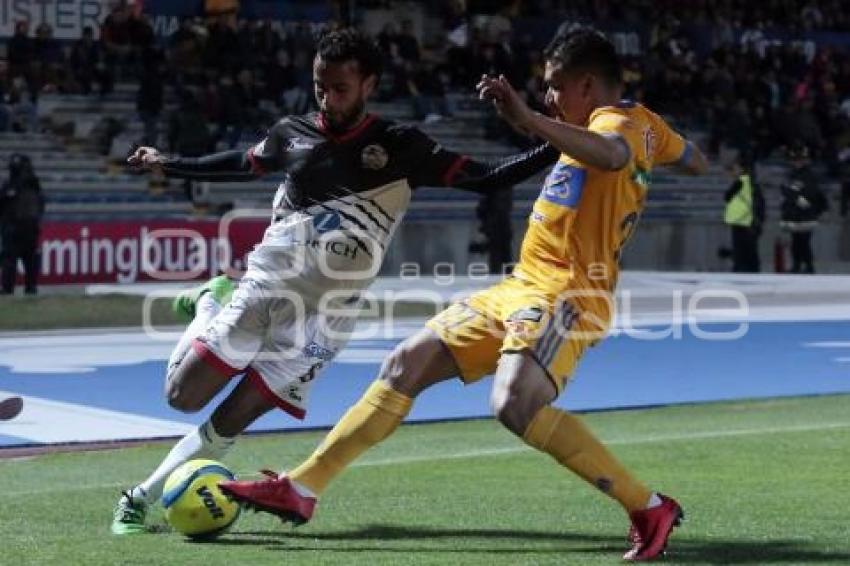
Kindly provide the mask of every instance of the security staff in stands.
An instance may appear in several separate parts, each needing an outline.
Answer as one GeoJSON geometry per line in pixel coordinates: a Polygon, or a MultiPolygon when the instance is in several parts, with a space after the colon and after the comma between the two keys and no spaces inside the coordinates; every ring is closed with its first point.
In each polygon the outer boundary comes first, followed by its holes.
{"type": "Polygon", "coordinates": [[[30,158],[24,154],[16,153],[10,156],[8,168],[9,176],[0,189],[0,235],[2,239],[2,248],[0,264],[2,268],[2,286],[0,290],[4,294],[13,294],[19,258],[23,262],[25,290],[25,294],[35,294],[37,290],[38,262],[38,244],[41,220],[45,209],[45,201],[39,181],[34,172],[30,158]]]}
{"type": "Polygon", "coordinates": [[[828,201],[820,188],[816,177],[810,165],[809,150],[804,144],[797,142],[786,151],[790,167],[787,181],[782,184],[781,227],[791,233],[792,273],[815,273],[814,260],[811,244],[812,234],[818,223],[820,217],[828,208],[828,201]]]}
{"type": "Polygon", "coordinates": [[[754,164],[750,156],[742,153],[730,167],[730,172],[734,178],[732,185],[728,188],[724,196],[726,203],[724,222],[731,228],[733,271],[737,273],[758,273],[760,269],[760,260],[758,250],[758,243],[765,216],[765,201],[759,186],[755,181],[754,164]]]}

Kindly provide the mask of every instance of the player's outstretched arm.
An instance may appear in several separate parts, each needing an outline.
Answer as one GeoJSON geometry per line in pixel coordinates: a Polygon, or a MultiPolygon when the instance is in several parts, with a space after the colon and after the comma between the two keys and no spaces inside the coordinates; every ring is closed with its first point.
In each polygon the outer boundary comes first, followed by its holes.
{"type": "Polygon", "coordinates": [[[254,167],[249,155],[250,151],[232,150],[194,158],[178,157],[166,157],[155,148],[146,146],[137,148],[127,160],[128,165],[163,174],[170,177],[186,178],[205,181],[245,181],[258,178],[259,174],[254,167]]]}
{"type": "Polygon", "coordinates": [[[456,152],[446,149],[416,127],[402,126],[397,130],[402,137],[400,144],[407,149],[405,154],[410,172],[410,181],[412,186],[454,187],[483,193],[500,188],[513,185],[552,165],[558,158],[559,152],[549,144],[544,144],[527,151],[493,161],[478,161],[456,152]]]}
{"type": "Polygon", "coordinates": [[[675,168],[691,175],[704,175],[708,170],[708,163],[707,159],[701,150],[692,142],[688,142],[688,155],[686,159],[675,165],[675,168]]]}
{"type": "Polygon", "coordinates": [[[630,156],[628,145],[618,136],[607,136],[575,125],[564,123],[531,110],[519,96],[504,76],[496,78],[484,76],[477,86],[480,98],[491,100],[501,116],[518,129],[534,134],[546,140],[558,150],[587,165],[600,169],[611,171],[619,170],[628,163],[630,156]]]}
{"type": "Polygon", "coordinates": [[[451,186],[471,191],[484,193],[497,188],[512,186],[553,165],[557,160],[560,154],[551,144],[542,144],[530,150],[503,158],[498,160],[485,162],[464,158],[449,184],[451,186]]]}

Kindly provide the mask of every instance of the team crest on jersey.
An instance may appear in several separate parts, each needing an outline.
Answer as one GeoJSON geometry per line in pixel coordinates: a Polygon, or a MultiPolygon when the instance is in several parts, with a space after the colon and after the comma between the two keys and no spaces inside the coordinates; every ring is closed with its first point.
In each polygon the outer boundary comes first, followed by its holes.
{"type": "Polygon", "coordinates": [[[371,144],[364,148],[361,155],[362,166],[367,169],[378,170],[382,169],[387,165],[388,159],[387,151],[380,145],[376,144],[371,144]]]}

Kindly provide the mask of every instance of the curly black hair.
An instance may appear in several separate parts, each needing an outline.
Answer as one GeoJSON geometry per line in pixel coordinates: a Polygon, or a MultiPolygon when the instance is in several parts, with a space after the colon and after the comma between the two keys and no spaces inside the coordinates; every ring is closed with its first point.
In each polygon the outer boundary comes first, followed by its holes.
{"type": "Polygon", "coordinates": [[[331,62],[340,63],[353,60],[357,62],[361,73],[365,77],[374,75],[379,79],[382,72],[383,62],[382,54],[376,42],[368,35],[354,28],[343,28],[326,32],[318,39],[317,54],[322,60],[331,62]]]}
{"type": "Polygon", "coordinates": [[[618,85],[622,83],[622,68],[620,60],[613,44],[600,32],[591,28],[581,27],[562,33],[557,34],[546,48],[544,54],[546,59],[570,72],[579,71],[588,71],[599,75],[610,85],[618,85]]]}

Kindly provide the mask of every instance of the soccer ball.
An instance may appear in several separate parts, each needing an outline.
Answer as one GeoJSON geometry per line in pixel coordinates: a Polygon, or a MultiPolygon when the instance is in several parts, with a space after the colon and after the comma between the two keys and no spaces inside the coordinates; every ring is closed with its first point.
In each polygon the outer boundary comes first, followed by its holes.
{"type": "Polygon", "coordinates": [[[217,484],[222,481],[235,479],[235,475],[221,463],[211,460],[198,459],[187,462],[175,470],[167,479],[161,501],[166,511],[166,520],[180,533],[196,539],[210,539],[222,534],[235,522],[240,513],[240,506],[220,491],[217,484]]]}

